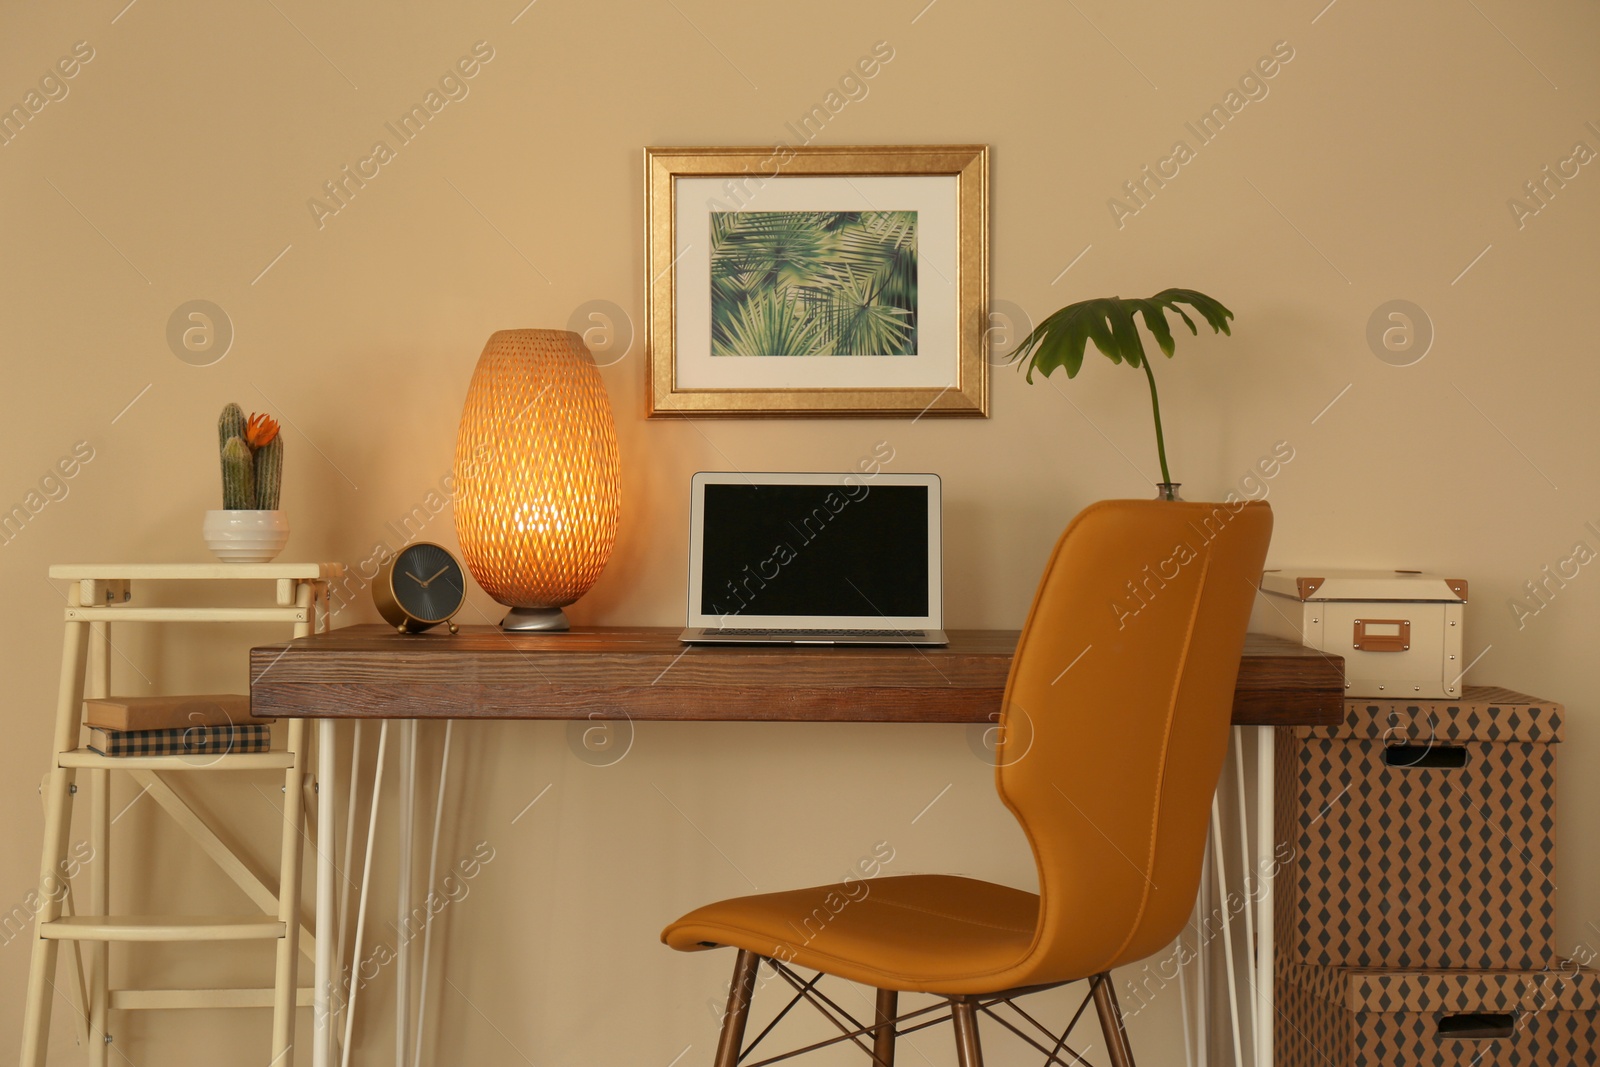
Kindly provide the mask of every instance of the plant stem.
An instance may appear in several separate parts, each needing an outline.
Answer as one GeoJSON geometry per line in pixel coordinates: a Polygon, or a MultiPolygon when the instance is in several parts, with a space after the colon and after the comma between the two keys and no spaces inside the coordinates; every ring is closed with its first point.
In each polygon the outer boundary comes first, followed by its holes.
{"type": "Polygon", "coordinates": [[[1146,355],[1141,361],[1149,383],[1152,405],[1158,454],[1164,483],[1170,484],[1172,480],[1168,468],[1164,446],[1164,442],[1156,384],[1150,365],[1150,358],[1146,355]]]}

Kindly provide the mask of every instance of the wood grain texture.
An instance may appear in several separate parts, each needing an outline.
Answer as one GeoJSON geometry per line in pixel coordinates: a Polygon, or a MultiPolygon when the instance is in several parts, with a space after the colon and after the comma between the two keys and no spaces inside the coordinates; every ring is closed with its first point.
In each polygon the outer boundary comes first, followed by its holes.
{"type": "MultiPolygon", "coordinates": [[[[989,723],[999,713],[1017,631],[952,630],[944,648],[874,647],[684,646],[675,627],[583,627],[564,634],[509,634],[492,627],[465,627],[455,636],[440,631],[408,636],[374,623],[251,650],[252,715],[270,717],[583,719],[628,717],[634,720],[989,723]]],[[[1341,720],[1344,697],[1342,660],[1276,637],[1250,634],[1235,694],[1234,721],[1236,725],[1331,725],[1341,720]]]]}

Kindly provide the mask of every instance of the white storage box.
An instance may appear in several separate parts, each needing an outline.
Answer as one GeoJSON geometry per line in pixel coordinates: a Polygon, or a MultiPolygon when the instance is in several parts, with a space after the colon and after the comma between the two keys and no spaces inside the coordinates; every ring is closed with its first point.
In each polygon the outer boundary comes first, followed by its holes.
{"type": "Polygon", "coordinates": [[[1468,590],[1467,581],[1414,571],[1273,569],[1264,573],[1257,628],[1344,657],[1348,696],[1434,699],[1459,697],[1464,688],[1463,609],[1468,590]]]}

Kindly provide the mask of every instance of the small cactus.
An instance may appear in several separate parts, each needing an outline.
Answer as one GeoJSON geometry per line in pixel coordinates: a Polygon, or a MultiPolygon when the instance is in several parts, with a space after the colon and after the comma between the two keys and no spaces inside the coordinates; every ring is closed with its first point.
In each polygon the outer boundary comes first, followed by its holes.
{"type": "Polygon", "coordinates": [[[223,508],[233,510],[249,510],[257,508],[252,455],[244,439],[238,436],[229,438],[222,448],[223,494],[223,508]]]}
{"type": "Polygon", "coordinates": [[[278,510],[281,490],[283,446],[278,423],[267,415],[255,414],[246,419],[242,407],[231,402],[223,410],[218,422],[223,482],[223,508],[230,510],[278,510]]]}
{"type": "Polygon", "coordinates": [[[277,510],[279,506],[283,457],[283,442],[281,434],[275,434],[270,441],[256,449],[254,455],[254,483],[257,508],[265,510],[277,510]]]}

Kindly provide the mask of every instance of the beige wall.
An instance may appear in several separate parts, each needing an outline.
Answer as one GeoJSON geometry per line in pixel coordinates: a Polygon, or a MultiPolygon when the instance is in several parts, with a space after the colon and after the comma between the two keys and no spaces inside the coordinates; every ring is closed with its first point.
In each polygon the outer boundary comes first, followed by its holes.
{"type": "MultiPolygon", "coordinates": [[[[1506,202],[1579,141],[1600,150],[1594,4],[1297,4],[1147,5],[895,1],[891,4],[533,3],[436,5],[108,3],[6,9],[0,34],[0,104],[16,103],[79,40],[94,56],[0,153],[1,507],[21,502],[58,459],[88,441],[95,457],[1,550],[9,743],[0,748],[0,906],[20,902],[33,881],[61,596],[42,576],[56,560],[199,560],[199,513],[217,503],[211,420],[228,399],[286,419],[291,558],[357,561],[448,472],[464,386],[484,338],[499,327],[562,327],[583,302],[609,299],[639,323],[643,300],[640,147],[653,144],[772,144],[880,40],[895,56],[819,137],[819,143],[985,142],[993,146],[992,294],[1040,316],[1075,298],[1189,285],[1218,296],[1238,313],[1234,338],[1187,338],[1161,373],[1175,474],[1190,499],[1222,496],[1281,440],[1295,457],[1269,484],[1280,564],[1417,566],[1470,577],[1470,678],[1560,698],[1571,710],[1561,798],[1560,945],[1598,939],[1600,860],[1585,844],[1600,830],[1600,690],[1592,671],[1600,582],[1588,566],[1520,627],[1507,601],[1582,541],[1600,550],[1595,401],[1600,374],[1588,321],[1600,257],[1600,166],[1588,164],[1521,226],[1506,202]],[[305,203],[480,40],[494,57],[416,141],[320,228],[305,203]],[[1294,59],[1142,209],[1115,222],[1107,200],[1158,159],[1278,41],[1294,59]],[[197,297],[222,305],[238,333],[227,358],[202,369],[175,359],[163,335],[170,312],[197,297]],[[1363,336],[1372,310],[1394,297],[1419,303],[1438,331],[1430,354],[1408,368],[1381,363],[1363,336]]],[[[882,840],[896,849],[890,872],[956,871],[1030,885],[1025,848],[958,728],[643,726],[622,763],[597,770],[570,755],[563,726],[494,723],[463,728],[446,863],[489,841],[495,856],[450,910],[434,1026],[443,1062],[659,1064],[708,1062],[726,954],[681,958],[655,943],[664,921],[719,895],[832,878],[882,840]]],[[[581,622],[673,623],[683,615],[686,480],[697,468],[842,468],[888,439],[898,470],[940,472],[947,499],[948,620],[957,627],[1018,625],[1048,545],[1074,511],[1100,496],[1150,496],[1156,470],[1142,381],[1093,355],[1078,381],[1034,384],[997,369],[989,421],[645,422],[641,345],[605,372],[623,444],[623,531],[610,569],[572,615],[581,622]]],[[[222,888],[141,801],[117,825],[129,908],[195,907],[222,888]]],[[[242,1014],[117,1022],[117,1046],[132,1063],[219,1063],[218,1041],[265,1049],[264,1017],[242,1014]]],[[[119,688],[242,685],[244,660],[223,645],[119,636],[119,688]]],[[[139,973],[168,985],[247,974],[253,958],[204,960],[151,949],[139,973]]],[[[258,843],[271,831],[276,792],[244,782],[208,793],[258,843]]],[[[0,1038],[15,1039],[26,971],[26,938],[0,945],[0,1038]]],[[[1133,1023],[1146,1063],[1177,1058],[1171,990],[1133,1023]]],[[[390,967],[368,988],[367,1061],[390,1046],[390,967]]],[[[920,1036],[930,1062],[949,1062],[944,1041],[920,1036]]],[[[991,1063],[1025,1062],[997,1040],[991,1063]]],[[[453,543],[444,515],[426,533],[453,543]]],[[[480,594],[468,615],[495,614],[480,594]]]]}

